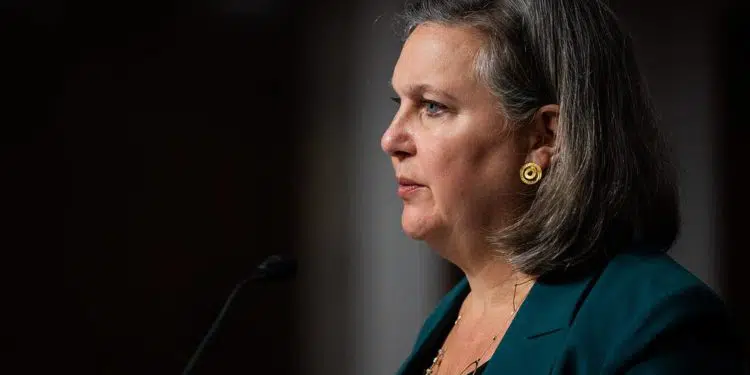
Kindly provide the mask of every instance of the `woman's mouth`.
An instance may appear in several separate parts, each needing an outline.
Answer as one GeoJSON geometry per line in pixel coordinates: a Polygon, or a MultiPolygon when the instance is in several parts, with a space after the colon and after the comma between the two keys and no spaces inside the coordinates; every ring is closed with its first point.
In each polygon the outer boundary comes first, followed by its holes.
{"type": "Polygon", "coordinates": [[[414,181],[410,179],[404,178],[398,178],[398,187],[397,192],[400,198],[404,199],[418,192],[426,186],[419,184],[414,181]]]}

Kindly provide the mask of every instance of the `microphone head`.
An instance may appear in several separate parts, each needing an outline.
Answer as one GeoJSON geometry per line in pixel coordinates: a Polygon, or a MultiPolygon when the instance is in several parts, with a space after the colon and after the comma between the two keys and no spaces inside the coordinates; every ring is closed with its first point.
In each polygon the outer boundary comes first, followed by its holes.
{"type": "Polygon", "coordinates": [[[297,273],[297,262],[295,259],[289,258],[277,254],[270,256],[257,266],[250,279],[256,280],[277,281],[290,279],[297,273]]]}

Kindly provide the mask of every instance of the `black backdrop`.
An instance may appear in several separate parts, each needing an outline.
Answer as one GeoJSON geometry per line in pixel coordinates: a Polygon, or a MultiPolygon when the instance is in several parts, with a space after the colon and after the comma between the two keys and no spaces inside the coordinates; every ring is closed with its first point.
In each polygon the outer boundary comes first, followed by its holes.
{"type": "Polygon", "coordinates": [[[738,4],[730,8],[722,20],[722,29],[720,64],[722,68],[722,86],[719,92],[722,109],[721,144],[721,157],[722,163],[719,172],[723,177],[721,184],[723,193],[719,200],[723,202],[721,209],[725,216],[724,221],[727,225],[721,231],[725,240],[726,272],[725,277],[726,299],[746,339],[746,353],[750,359],[750,289],[748,289],[748,265],[750,265],[750,253],[747,249],[747,217],[750,212],[750,196],[747,192],[747,181],[744,170],[747,157],[747,143],[750,138],[750,129],[747,125],[748,121],[748,90],[750,84],[750,24],[746,16],[750,10],[750,4],[738,4]]]}
{"type": "MultiPolygon", "coordinates": [[[[6,297],[4,334],[21,369],[68,367],[78,373],[116,374],[177,372],[183,367],[235,283],[268,254],[279,253],[293,254],[295,224],[291,209],[296,198],[293,176],[296,145],[305,130],[300,121],[305,99],[300,97],[298,27],[291,3],[255,1],[238,8],[230,2],[119,2],[79,1],[26,3],[2,3],[2,91],[6,93],[2,116],[2,171],[6,297]]],[[[292,315],[295,298],[274,298],[290,293],[288,285],[246,290],[238,302],[245,314],[229,318],[242,337],[220,334],[216,343],[231,350],[212,350],[213,359],[203,364],[236,369],[249,364],[255,372],[290,373],[295,363],[286,359],[298,341],[292,315]]]]}

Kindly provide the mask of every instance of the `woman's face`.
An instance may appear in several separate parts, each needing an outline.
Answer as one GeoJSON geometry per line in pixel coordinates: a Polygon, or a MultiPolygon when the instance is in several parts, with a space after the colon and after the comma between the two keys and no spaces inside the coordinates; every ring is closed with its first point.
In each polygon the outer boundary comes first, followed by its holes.
{"type": "Polygon", "coordinates": [[[438,247],[484,238],[487,229],[496,229],[504,224],[513,210],[519,209],[519,193],[523,187],[518,173],[526,158],[528,149],[520,136],[507,133],[504,118],[498,109],[498,102],[486,85],[475,78],[474,61],[480,47],[481,37],[474,29],[427,24],[422,24],[415,29],[404,45],[392,76],[392,85],[400,100],[400,107],[389,127],[382,136],[381,147],[391,158],[399,184],[399,196],[403,199],[402,227],[410,237],[427,241],[431,246],[438,247]]]}

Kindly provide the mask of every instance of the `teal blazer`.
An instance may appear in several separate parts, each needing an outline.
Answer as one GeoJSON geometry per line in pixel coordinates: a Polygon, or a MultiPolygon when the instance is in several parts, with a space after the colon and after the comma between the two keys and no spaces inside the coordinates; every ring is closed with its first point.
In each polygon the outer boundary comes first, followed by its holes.
{"type": "MultiPolygon", "coordinates": [[[[543,276],[533,286],[484,371],[485,375],[534,374],[626,374],[630,375],[663,374],[750,374],[743,358],[741,340],[737,337],[721,300],[702,282],[665,254],[645,251],[624,253],[616,256],[597,272],[571,280],[559,281],[543,276]]],[[[424,369],[412,369],[416,354],[442,321],[455,319],[452,313],[470,291],[465,277],[441,301],[424,323],[411,353],[397,373],[403,375],[424,374],[424,369]]]]}

